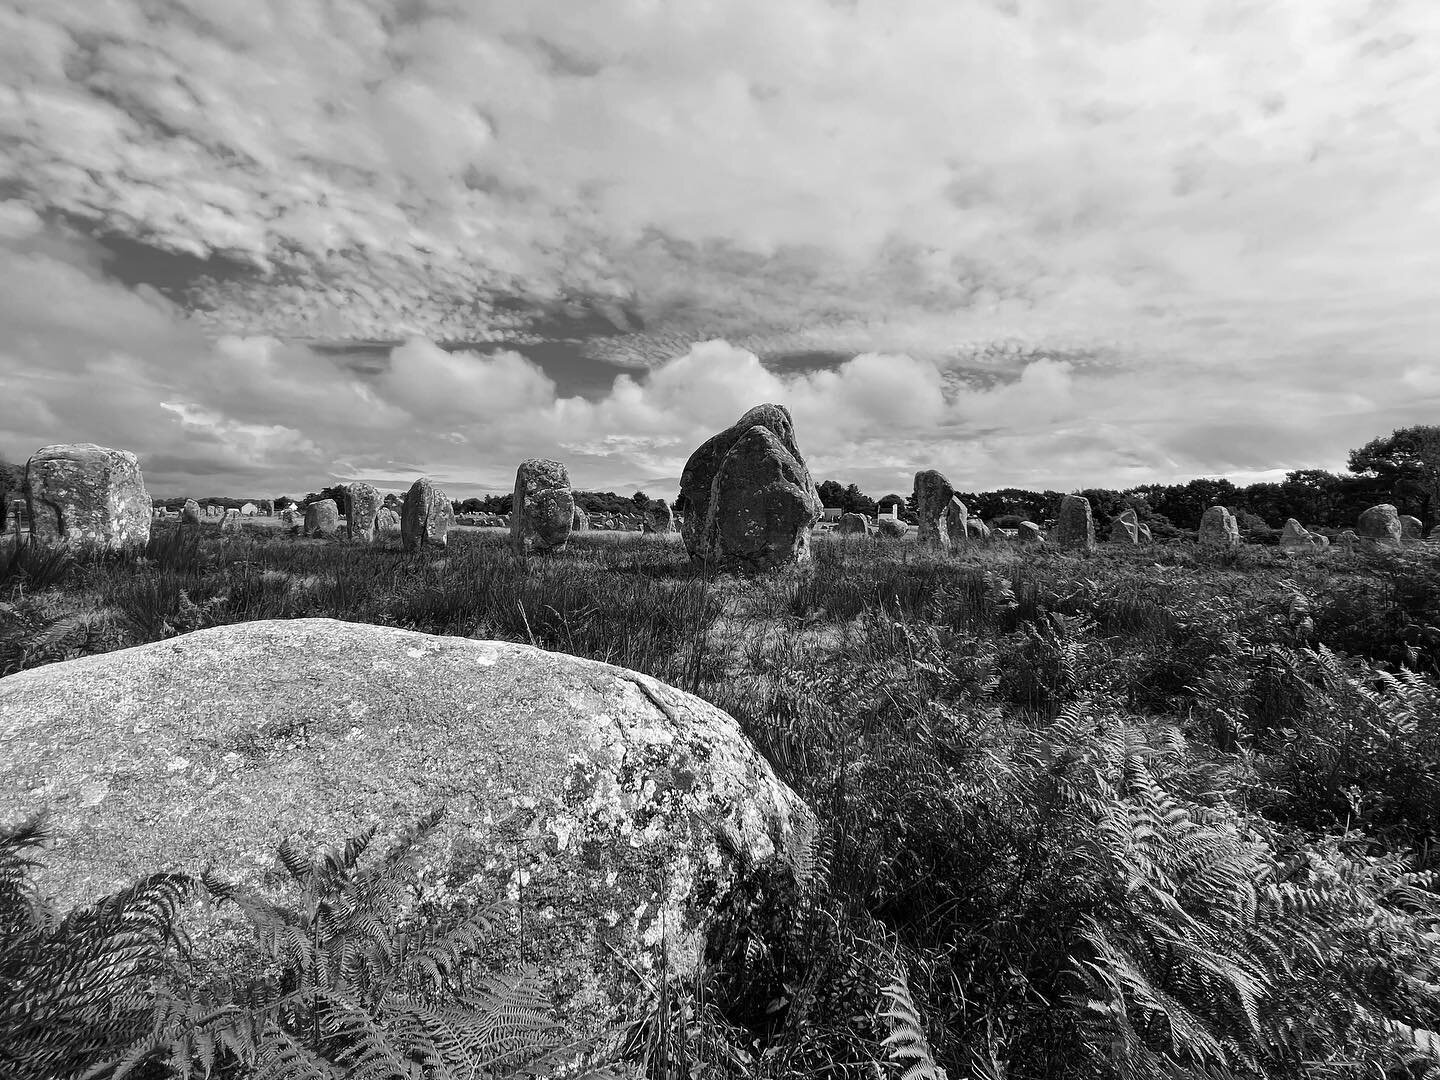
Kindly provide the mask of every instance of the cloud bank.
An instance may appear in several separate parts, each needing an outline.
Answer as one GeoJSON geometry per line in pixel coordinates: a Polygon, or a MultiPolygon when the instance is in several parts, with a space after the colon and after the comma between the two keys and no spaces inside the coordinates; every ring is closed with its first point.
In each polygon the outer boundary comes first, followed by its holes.
{"type": "Polygon", "coordinates": [[[570,455],[580,476],[608,487],[673,477],[691,445],[758,400],[786,400],[821,471],[893,489],[916,467],[943,467],[963,486],[1068,486],[1340,464],[1346,448],[1391,427],[1435,418],[1440,263],[1440,10],[1423,0],[1208,0],[1183,6],[1154,0],[854,0],[735,0],[727,5],[479,0],[96,3],[91,0],[17,0],[0,10],[0,373],[5,391],[0,451],[20,457],[44,442],[83,438],[141,449],[154,476],[175,487],[253,483],[298,490],[337,475],[439,476],[502,488],[518,454],[570,455]],[[581,343],[591,360],[648,366],[587,398],[566,397],[524,351],[558,315],[595,311],[612,328],[581,343]],[[116,237],[188,268],[188,288],[161,294],[98,241],[116,237]],[[404,340],[374,371],[304,350],[299,341],[404,340]],[[791,375],[775,359],[802,352],[848,359],[791,375]],[[515,348],[446,353],[438,342],[509,343],[515,348]]]}

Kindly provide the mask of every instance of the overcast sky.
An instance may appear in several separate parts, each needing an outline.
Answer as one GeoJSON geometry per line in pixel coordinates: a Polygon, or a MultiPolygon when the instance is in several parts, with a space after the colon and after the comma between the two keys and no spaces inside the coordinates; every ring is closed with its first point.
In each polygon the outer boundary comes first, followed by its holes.
{"type": "Polygon", "coordinates": [[[398,488],[427,473],[456,495],[508,489],[524,456],[565,460],[578,486],[669,495],[693,446],[761,400],[788,404],[816,477],[855,481],[874,494],[906,489],[916,468],[940,467],[959,488],[1120,486],[1220,474],[1243,481],[1299,467],[1342,468],[1347,449],[1399,426],[1440,419],[1440,5],[1430,0],[207,0],[0,0],[0,457],[22,460],[42,444],[88,440],[139,452],[153,494],[302,493],[344,478],[398,488]]]}

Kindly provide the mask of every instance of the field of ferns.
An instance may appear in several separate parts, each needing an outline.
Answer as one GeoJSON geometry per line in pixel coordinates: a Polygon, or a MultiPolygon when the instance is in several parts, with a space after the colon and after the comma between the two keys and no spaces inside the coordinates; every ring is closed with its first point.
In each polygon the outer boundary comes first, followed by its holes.
{"type": "MultiPolygon", "coordinates": [[[[159,524],[143,555],[89,562],[34,548],[0,559],[0,674],[237,621],[326,616],[438,633],[519,641],[642,670],[726,709],[820,820],[807,882],[777,883],[714,935],[702,978],[662,985],[592,1075],[686,1078],[758,1077],[1053,1078],[1160,1077],[1440,1077],[1440,560],[1429,549],[1289,558],[1272,547],[1207,553],[1185,542],[1076,555],[1000,543],[939,557],[908,541],[815,540],[811,568],[766,578],[709,577],[689,564],[678,540],[635,535],[580,534],[562,554],[517,561],[500,531],[461,531],[439,555],[301,539],[252,527],[233,537],[159,524]]],[[[46,858],[43,825],[11,825],[0,837],[0,1074],[17,1077],[548,1075],[548,1028],[494,1018],[539,1015],[519,991],[448,1001],[455,1040],[414,1051],[409,1016],[357,989],[366,962],[329,979],[291,970],[258,1025],[199,1025],[179,987],[192,977],[162,932],[168,906],[187,901],[155,885],[148,921],[38,910],[25,893],[26,861],[46,858]],[[361,1017],[348,1028],[317,1022],[347,1008],[361,1017]]],[[[318,894],[356,880],[342,853],[308,878],[318,894]]],[[[240,1016],[247,972],[225,973],[232,989],[209,1002],[240,1016]]],[[[399,941],[400,905],[374,902],[384,942],[399,941]]],[[[355,927],[340,920],[328,929],[338,950],[355,927]]]]}

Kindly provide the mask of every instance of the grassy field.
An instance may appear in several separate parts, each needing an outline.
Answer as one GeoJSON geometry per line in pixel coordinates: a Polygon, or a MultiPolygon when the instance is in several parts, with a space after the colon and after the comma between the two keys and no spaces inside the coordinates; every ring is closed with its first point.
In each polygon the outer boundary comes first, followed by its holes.
{"type": "Polygon", "coordinates": [[[999,543],[941,558],[908,541],[815,540],[812,567],[764,578],[709,577],[688,562],[678,538],[582,533],[563,553],[518,562],[501,530],[459,530],[443,554],[300,539],[248,522],[236,537],[160,524],[144,556],[85,563],[38,551],[0,563],[0,674],[241,620],[321,616],[449,634],[521,641],[646,671],[724,707],[823,821],[815,879],[803,895],[778,888],[714,935],[706,984],[676,990],[693,1003],[664,1076],[899,1076],[908,1067],[947,1069],[951,1077],[1264,1076],[1419,1076],[1440,1065],[1440,913],[1432,876],[1440,818],[1440,551],[1286,557],[1271,547],[1212,554],[1187,545],[1102,549],[1089,557],[999,543]]]}

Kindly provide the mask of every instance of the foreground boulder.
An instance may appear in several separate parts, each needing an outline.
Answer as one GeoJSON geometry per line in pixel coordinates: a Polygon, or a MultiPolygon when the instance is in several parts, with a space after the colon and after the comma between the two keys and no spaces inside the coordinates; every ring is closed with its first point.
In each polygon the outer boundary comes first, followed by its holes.
{"type": "Polygon", "coordinates": [[[1380,504],[1369,508],[1360,515],[1356,530],[1361,539],[1368,542],[1373,546],[1397,546],[1401,543],[1403,533],[1399,513],[1393,504],[1380,504]]]}
{"type": "Polygon", "coordinates": [[[1224,506],[1217,505],[1209,508],[1204,512],[1200,523],[1198,540],[1201,545],[1216,548],[1231,548],[1238,547],[1241,541],[1237,522],[1233,514],[1224,506]]]}
{"type": "Polygon", "coordinates": [[[339,522],[339,512],[335,499],[319,499],[306,507],[303,528],[303,535],[309,537],[332,538],[338,535],[340,527],[339,522]]]}
{"type": "MultiPolygon", "coordinates": [[[[781,872],[810,834],[811,817],[725,713],[686,693],[626,669],[506,642],[461,639],[320,618],[224,625],[141,647],[44,666],[0,680],[0,821],[48,809],[57,841],[34,876],[41,892],[64,906],[91,901],[153,871],[200,873],[206,866],[273,901],[295,899],[275,857],[279,841],[332,845],[376,824],[382,840],[436,808],[445,812],[421,863],[422,897],[440,904],[521,897],[517,883],[523,871],[527,959],[539,963],[565,1018],[591,1033],[625,1018],[621,998],[659,968],[664,947],[671,973],[687,980],[701,962],[707,932],[719,907],[746,894],[752,875],[781,872]]],[[[202,956],[250,937],[236,908],[195,905],[185,916],[202,956]]]]}
{"type": "Polygon", "coordinates": [[[378,515],[382,502],[380,492],[369,483],[353,482],[345,485],[347,530],[350,540],[372,544],[379,536],[378,515]]]}
{"type": "Polygon", "coordinates": [[[956,493],[946,476],[934,469],[915,472],[913,484],[913,498],[918,519],[918,539],[921,544],[939,551],[948,551],[951,546],[951,535],[944,517],[956,493]]]}
{"type": "Polygon", "coordinates": [[[424,476],[415,481],[405,495],[401,515],[402,546],[407,551],[417,551],[425,547],[447,547],[449,529],[454,525],[453,507],[445,493],[424,476]]]}
{"type": "Polygon", "coordinates": [[[568,471],[563,463],[545,459],[527,459],[518,466],[514,491],[512,519],[510,526],[512,548],[520,554],[560,550],[568,542],[574,522],[575,506],[568,471]]]}
{"type": "Polygon", "coordinates": [[[837,534],[841,536],[868,538],[872,533],[872,528],[868,519],[862,514],[854,512],[842,514],[836,527],[837,534]]]}
{"type": "Polygon", "coordinates": [[[1065,495],[1061,500],[1054,532],[1055,541],[1061,549],[1093,552],[1096,543],[1090,501],[1083,496],[1065,495]]]}
{"type": "Polygon", "coordinates": [[[681,533],[692,559],[730,567],[767,568],[808,561],[810,532],[822,514],[822,504],[797,443],[789,411],[783,406],[766,403],[750,409],[735,424],[707,440],[688,458],[681,477],[681,497],[685,511],[681,533]],[[770,439],[746,437],[755,428],[768,432],[770,439]],[[734,548],[714,548],[715,543],[732,543],[734,548]],[[720,506],[713,505],[722,492],[726,498],[720,506]]]}
{"type": "Polygon", "coordinates": [[[41,448],[28,461],[25,472],[25,487],[31,537],[42,542],[65,542],[90,550],[121,550],[142,547],[149,541],[153,505],[145,487],[138,459],[132,452],[87,444],[55,444],[41,448]]]}

